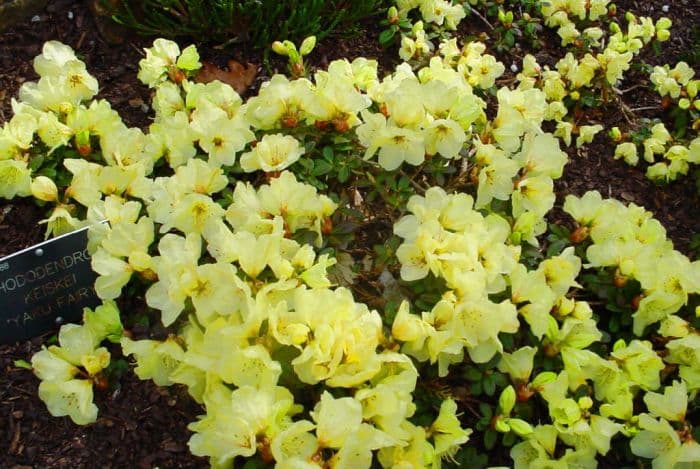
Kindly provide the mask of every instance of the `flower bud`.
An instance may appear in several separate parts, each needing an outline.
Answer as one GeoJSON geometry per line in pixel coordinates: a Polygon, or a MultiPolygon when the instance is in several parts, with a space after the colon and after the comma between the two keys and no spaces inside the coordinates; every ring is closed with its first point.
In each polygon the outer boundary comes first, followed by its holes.
{"type": "Polygon", "coordinates": [[[588,227],[584,226],[580,226],[570,234],[569,240],[574,244],[578,244],[582,242],[587,239],[590,231],[588,227]]]}
{"type": "Polygon", "coordinates": [[[572,91],[570,94],[571,99],[575,101],[578,101],[580,98],[580,93],[577,91],[572,91]]]}
{"type": "Polygon", "coordinates": [[[628,277],[622,274],[619,269],[617,269],[613,277],[613,284],[614,284],[616,288],[622,288],[626,285],[628,281],[628,277]]]}
{"type": "Polygon", "coordinates": [[[56,201],[58,198],[58,190],[55,183],[52,180],[45,176],[38,176],[31,181],[31,191],[33,196],[38,199],[43,201],[50,202],[56,201]]]}
{"type": "Polygon", "coordinates": [[[666,17],[662,17],[657,21],[655,26],[657,31],[662,30],[667,30],[671,27],[672,23],[670,19],[666,17]]]}
{"type": "Polygon", "coordinates": [[[274,52],[280,55],[286,56],[288,55],[287,50],[283,43],[279,41],[274,41],[271,47],[274,52]]]}
{"type": "Polygon", "coordinates": [[[515,390],[512,385],[510,385],[503,390],[499,398],[499,406],[501,415],[510,415],[511,412],[515,404],[516,399],[516,395],[515,390]]]}
{"type": "Polygon", "coordinates": [[[622,138],[622,134],[619,128],[617,126],[610,129],[609,134],[608,134],[612,141],[616,142],[620,142],[622,138]]]}
{"type": "Polygon", "coordinates": [[[499,432],[502,433],[509,433],[511,429],[509,425],[504,420],[499,418],[495,422],[494,429],[499,432]]]}
{"type": "Polygon", "coordinates": [[[686,98],[683,98],[679,100],[678,105],[680,109],[685,110],[689,109],[691,105],[691,104],[690,100],[686,98]]]}
{"type": "Polygon", "coordinates": [[[557,379],[557,373],[545,371],[538,374],[533,380],[530,386],[536,389],[540,388],[545,385],[554,381],[557,379]]]}
{"type": "Polygon", "coordinates": [[[691,80],[686,86],[686,92],[687,94],[690,99],[694,99],[697,95],[698,91],[698,88],[700,84],[700,80],[691,80]]]}
{"type": "Polygon", "coordinates": [[[614,343],[613,348],[613,350],[614,352],[624,348],[628,346],[627,345],[624,339],[619,339],[614,343]]]}
{"type": "Polygon", "coordinates": [[[314,48],[316,44],[316,36],[310,36],[306,38],[305,38],[302,43],[300,47],[299,52],[302,56],[308,55],[314,48]]]}
{"type": "Polygon", "coordinates": [[[532,425],[524,420],[518,419],[513,418],[508,420],[508,424],[515,433],[520,436],[525,436],[530,434],[534,432],[532,425]]]}
{"type": "Polygon", "coordinates": [[[627,11],[625,14],[625,18],[628,23],[637,23],[635,15],[630,11],[627,11]]]}
{"type": "Polygon", "coordinates": [[[397,8],[393,6],[388,9],[387,15],[387,19],[390,25],[391,24],[396,24],[399,20],[399,16],[397,8]]]}
{"type": "Polygon", "coordinates": [[[76,133],[75,138],[75,144],[77,152],[82,156],[88,156],[92,151],[90,140],[90,134],[88,130],[83,130],[76,133]]]}
{"type": "Polygon", "coordinates": [[[586,396],[584,396],[578,399],[578,405],[580,409],[585,411],[589,409],[593,406],[593,401],[590,397],[586,396]]]}
{"type": "Polygon", "coordinates": [[[663,42],[668,40],[670,37],[670,31],[668,30],[657,30],[656,34],[656,38],[659,42],[663,42]]]}
{"type": "Polygon", "coordinates": [[[621,28],[620,27],[617,23],[614,22],[609,25],[610,31],[614,34],[620,33],[621,32],[621,28]]]}

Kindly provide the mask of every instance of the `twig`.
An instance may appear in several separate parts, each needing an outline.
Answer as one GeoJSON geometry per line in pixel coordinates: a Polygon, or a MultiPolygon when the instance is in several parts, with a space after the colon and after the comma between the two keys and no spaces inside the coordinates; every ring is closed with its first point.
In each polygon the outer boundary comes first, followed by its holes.
{"type": "Polygon", "coordinates": [[[647,88],[647,86],[643,84],[637,84],[623,90],[614,87],[613,89],[617,94],[622,95],[631,91],[638,88],[647,88]]]}
{"type": "Polygon", "coordinates": [[[480,13],[474,8],[471,8],[470,11],[476,16],[480,19],[492,30],[494,30],[494,28],[492,24],[480,13]]]}
{"type": "Polygon", "coordinates": [[[427,190],[427,188],[423,187],[417,182],[413,179],[415,175],[412,177],[407,174],[404,170],[398,170],[401,175],[406,177],[411,185],[422,193],[425,193],[427,190]]]}
{"type": "Polygon", "coordinates": [[[634,111],[629,108],[620,97],[621,96],[616,96],[617,100],[619,106],[622,111],[623,115],[627,121],[630,125],[634,125],[634,122],[632,117],[630,117],[630,114],[633,114],[634,111]]]}
{"type": "Polygon", "coordinates": [[[631,112],[635,112],[651,110],[655,110],[659,108],[659,106],[644,106],[646,107],[642,107],[630,109],[628,108],[631,112]]]}

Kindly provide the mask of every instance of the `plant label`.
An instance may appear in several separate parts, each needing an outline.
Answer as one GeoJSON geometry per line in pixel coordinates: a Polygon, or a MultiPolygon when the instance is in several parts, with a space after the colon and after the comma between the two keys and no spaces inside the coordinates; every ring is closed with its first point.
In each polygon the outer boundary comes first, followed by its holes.
{"type": "Polygon", "coordinates": [[[87,247],[87,227],[41,243],[0,259],[0,343],[11,343],[28,339],[53,329],[64,323],[80,321],[84,307],[95,307],[101,303],[94,291],[94,285],[97,275],[92,271],[87,247]]]}

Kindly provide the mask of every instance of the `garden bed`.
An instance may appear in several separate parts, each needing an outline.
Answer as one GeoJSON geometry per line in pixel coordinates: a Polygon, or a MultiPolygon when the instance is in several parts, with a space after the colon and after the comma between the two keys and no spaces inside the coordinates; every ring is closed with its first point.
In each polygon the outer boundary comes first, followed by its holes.
{"type": "MultiPolygon", "coordinates": [[[[29,341],[0,347],[0,441],[1,467],[17,468],[30,467],[208,467],[208,460],[190,455],[186,444],[191,433],[186,426],[203,412],[182,387],[159,388],[149,381],[140,381],[131,373],[125,373],[110,393],[95,393],[100,415],[96,423],[86,427],[74,425],[68,417],[53,418],[36,394],[39,381],[31,372],[15,366],[15,360],[29,360],[51,334],[29,341]]],[[[152,39],[129,36],[122,45],[108,45],[99,32],[92,14],[82,1],[52,0],[42,13],[0,34],[0,125],[12,116],[10,102],[25,81],[37,79],[31,65],[45,41],[56,39],[72,47],[101,85],[98,97],[107,99],[128,125],[146,128],[152,119],[150,90],[137,80],[138,63],[152,39]]],[[[552,222],[570,223],[561,210],[565,195],[581,195],[590,190],[598,190],[602,195],[645,207],[663,224],[677,249],[695,260],[697,253],[692,239],[700,230],[698,187],[694,178],[686,177],[662,187],[647,179],[642,171],[613,158],[614,148],[604,131],[580,151],[569,147],[569,160],[562,178],[556,181],[557,200],[550,216],[552,222]]],[[[325,68],[333,59],[363,57],[379,59],[381,70],[390,71],[398,62],[396,47],[385,50],[378,45],[379,27],[373,19],[362,24],[362,35],[352,38],[332,38],[319,43],[307,60],[312,68],[325,68]]],[[[39,223],[47,214],[28,199],[8,201],[0,200],[0,257],[42,241],[45,229],[39,223]]],[[[633,115],[626,115],[622,107],[609,106],[604,112],[593,111],[582,118],[587,123],[601,123],[607,129],[641,117],[664,117],[660,99],[642,72],[631,73],[618,89],[627,90],[620,98],[633,115]]],[[[691,0],[664,1],[669,7],[667,15],[673,20],[672,39],[661,46],[661,56],[648,49],[641,58],[651,64],[674,63],[685,58],[688,51],[697,45],[700,13],[691,0]]],[[[269,70],[264,68],[262,54],[242,46],[219,49],[210,44],[197,46],[203,59],[223,66],[229,58],[256,65],[258,74],[247,95],[254,95],[262,82],[269,78],[269,72],[283,72],[286,64],[280,57],[272,57],[269,70]]],[[[364,221],[369,232],[357,236],[354,252],[369,251],[389,237],[392,220],[382,217],[381,206],[366,205],[359,210],[376,218],[364,221]]],[[[542,65],[560,56],[556,35],[544,32],[545,46],[534,53],[542,65]]],[[[651,7],[659,2],[618,1],[618,16],[627,11],[658,17],[651,7]]],[[[459,32],[464,35],[490,31],[484,22],[473,16],[465,19],[459,32]]],[[[520,63],[526,49],[497,55],[505,64],[520,63]]],[[[376,287],[377,276],[366,278],[355,299],[376,287]]],[[[121,303],[122,310],[144,307],[142,297],[121,303]]],[[[139,330],[136,326],[135,333],[144,337],[163,335],[163,330],[139,330]]],[[[509,464],[507,453],[491,458],[490,463],[509,464]]],[[[506,82],[515,75],[507,70],[501,81],[506,82]]],[[[459,382],[451,381],[455,391],[461,390],[459,382]]]]}

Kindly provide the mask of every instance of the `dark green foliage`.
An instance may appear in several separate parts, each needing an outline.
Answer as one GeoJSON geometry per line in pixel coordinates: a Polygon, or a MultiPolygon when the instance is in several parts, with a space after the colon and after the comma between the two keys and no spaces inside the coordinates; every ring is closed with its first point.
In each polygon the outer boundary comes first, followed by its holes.
{"type": "Polygon", "coordinates": [[[356,22],[382,12],[387,0],[294,0],[281,2],[276,0],[119,0],[113,18],[118,22],[142,34],[169,37],[189,36],[199,41],[214,41],[227,43],[246,42],[256,47],[268,47],[274,40],[287,39],[296,41],[314,34],[320,39],[331,33],[342,30],[344,34],[351,32],[356,22]]]}

